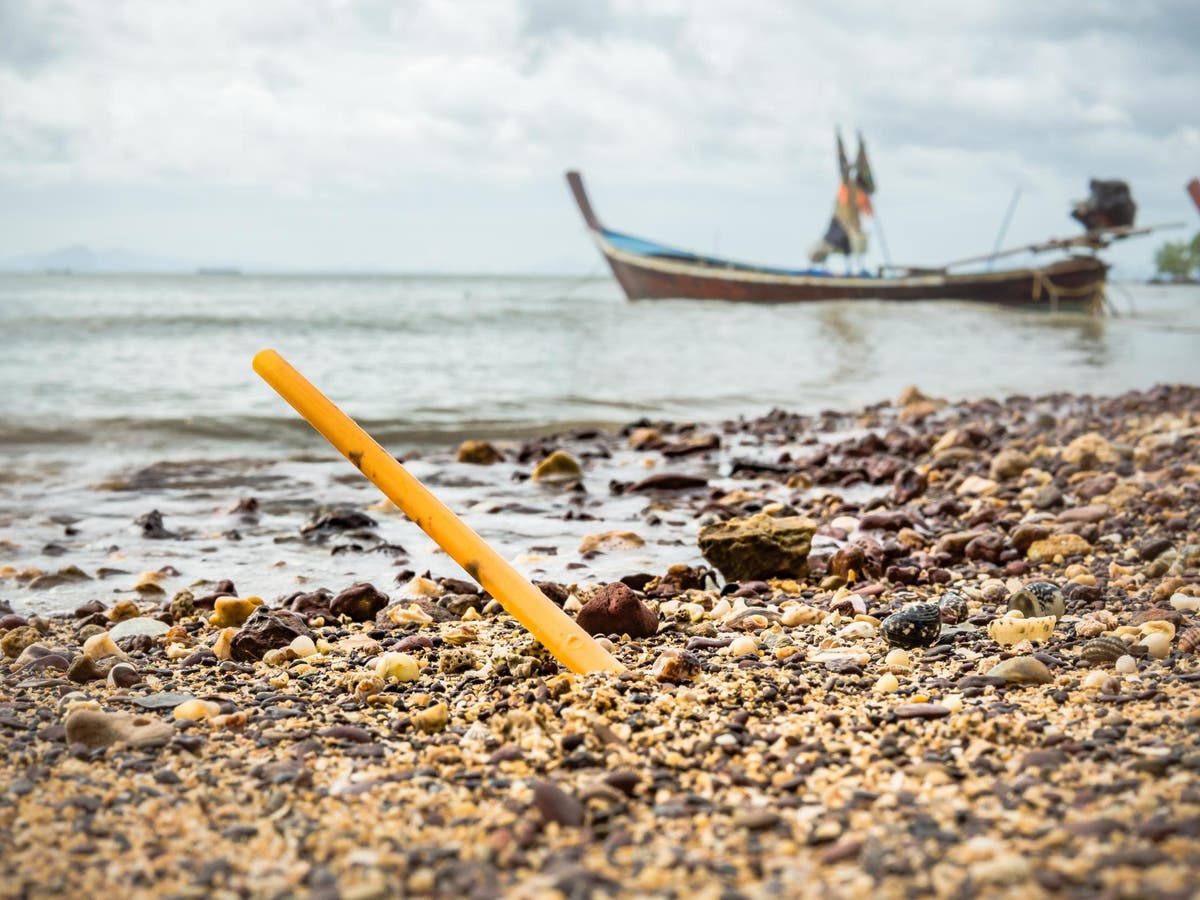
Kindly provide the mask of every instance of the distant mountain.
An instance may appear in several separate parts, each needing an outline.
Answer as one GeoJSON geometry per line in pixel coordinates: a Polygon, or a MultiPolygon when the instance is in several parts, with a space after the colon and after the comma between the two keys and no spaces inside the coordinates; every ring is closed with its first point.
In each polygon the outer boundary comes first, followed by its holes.
{"type": "Polygon", "coordinates": [[[81,245],[73,245],[46,253],[0,259],[0,271],[13,272],[70,272],[74,273],[139,272],[151,273],[190,272],[198,268],[195,263],[184,260],[160,257],[123,250],[100,250],[81,245]]]}

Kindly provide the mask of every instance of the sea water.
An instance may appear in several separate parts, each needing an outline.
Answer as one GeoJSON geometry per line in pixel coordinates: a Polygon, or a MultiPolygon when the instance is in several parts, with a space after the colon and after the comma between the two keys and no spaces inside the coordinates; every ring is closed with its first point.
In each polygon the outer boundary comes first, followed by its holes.
{"type": "MultiPolygon", "coordinates": [[[[1170,382],[1200,383],[1200,289],[1146,285],[1109,286],[1114,316],[1063,315],[953,302],[872,302],[759,305],[695,301],[626,302],[611,279],[379,276],[0,276],[0,565],[53,571],[67,565],[130,570],[113,584],[78,583],[34,594],[12,580],[0,580],[0,597],[31,608],[49,608],[129,589],[139,570],[157,564],[183,570],[168,587],[243,573],[262,594],[328,579],[387,577],[394,559],[344,561],[290,539],[297,522],[334,503],[365,507],[379,496],[250,369],[255,352],[272,346],[424,478],[445,477],[434,461],[465,437],[511,440],[560,429],[661,419],[712,423],[780,408],[807,413],[893,400],[908,383],[949,400],[1065,391],[1108,394],[1170,382]],[[182,528],[184,540],[149,542],[133,520],[154,508],[182,528]],[[236,522],[231,505],[251,495],[268,511],[258,525],[236,522]]],[[[507,465],[471,479],[448,480],[440,490],[463,510],[510,502],[517,466],[507,465]]],[[[473,524],[512,556],[548,537],[529,533],[531,518],[507,520],[479,513],[473,524]]],[[[528,573],[562,578],[562,560],[525,561],[528,573]]],[[[389,521],[380,527],[412,545],[411,524],[389,521]]],[[[408,548],[414,565],[427,564],[436,547],[408,548]]]]}

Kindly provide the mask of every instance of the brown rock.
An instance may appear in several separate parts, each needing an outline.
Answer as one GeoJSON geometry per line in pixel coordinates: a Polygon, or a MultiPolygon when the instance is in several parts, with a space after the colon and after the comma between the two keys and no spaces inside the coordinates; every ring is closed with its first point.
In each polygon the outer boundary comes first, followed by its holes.
{"type": "Polygon", "coordinates": [[[258,661],[270,650],[288,646],[297,637],[303,635],[315,640],[315,636],[301,616],[292,612],[259,606],[232,639],[230,647],[231,657],[236,661],[258,661]]]}
{"type": "Polygon", "coordinates": [[[706,478],[675,473],[664,473],[652,475],[628,487],[627,491],[631,492],[693,490],[707,486],[708,482],[706,478]]]}
{"type": "Polygon", "coordinates": [[[657,614],[648,608],[633,590],[619,581],[604,586],[577,614],[576,621],[587,632],[592,635],[627,634],[633,638],[653,636],[657,631],[659,622],[657,614]]]}
{"type": "Polygon", "coordinates": [[[1027,523],[1019,526],[1010,533],[1010,541],[1015,548],[1023,552],[1033,543],[1044,539],[1049,536],[1050,530],[1047,526],[1034,523],[1027,523]]]}
{"type": "Polygon", "coordinates": [[[800,516],[775,518],[762,513],[708,525],[700,530],[699,545],[704,558],[730,581],[758,580],[776,576],[795,576],[804,574],[816,522],[800,516]]]}
{"type": "Polygon", "coordinates": [[[174,734],[174,728],[168,723],[146,714],[109,713],[91,709],[77,709],[69,713],[65,721],[65,730],[68,743],[79,743],[91,749],[107,747],[119,742],[141,748],[160,747],[166,744],[174,734]]]}
{"type": "Polygon", "coordinates": [[[456,458],[459,463],[478,465],[490,465],[504,461],[504,455],[489,442],[484,440],[468,440],[461,443],[457,451],[456,458]]]}
{"type": "Polygon", "coordinates": [[[356,622],[372,621],[380,610],[388,605],[389,597],[375,588],[371,583],[357,582],[334,597],[330,605],[330,611],[335,616],[346,616],[356,622]]]}
{"type": "Polygon", "coordinates": [[[940,718],[950,715],[950,709],[939,704],[927,703],[911,703],[897,706],[893,711],[897,718],[940,718]]]}
{"type": "Polygon", "coordinates": [[[580,801],[549,781],[541,781],[535,784],[533,792],[533,804],[546,822],[553,822],[565,827],[579,828],[584,824],[585,810],[580,801]]]}

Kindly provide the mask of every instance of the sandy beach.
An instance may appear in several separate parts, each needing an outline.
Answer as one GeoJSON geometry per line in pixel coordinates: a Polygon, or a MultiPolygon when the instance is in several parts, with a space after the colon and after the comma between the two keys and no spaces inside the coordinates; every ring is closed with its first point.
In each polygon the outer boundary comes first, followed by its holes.
{"type": "Polygon", "coordinates": [[[30,898],[78,896],[387,898],[392,896],[527,897],[1034,896],[1193,897],[1200,871],[1200,388],[1165,386],[1108,397],[1064,394],[948,404],[915,391],[864,409],[697,424],[649,422],[427,453],[410,466],[457,510],[503,517],[503,551],[628,667],[622,675],[571,675],[347,465],[326,481],[291,473],[309,494],[283,503],[273,473],[255,469],[202,482],[186,464],[142,470],[167,480],[136,483],[139,538],[124,547],[118,573],[93,550],[72,548],[67,520],[57,567],[27,565],[22,545],[7,546],[0,574],[0,813],[2,894],[30,898]],[[697,541],[722,523],[809,523],[803,564],[706,557],[697,541]],[[165,486],[196,501],[167,518],[142,507],[165,486]],[[539,476],[538,465],[557,451],[578,465],[559,478],[539,476]],[[256,537],[257,559],[239,555],[236,529],[256,537]]]}

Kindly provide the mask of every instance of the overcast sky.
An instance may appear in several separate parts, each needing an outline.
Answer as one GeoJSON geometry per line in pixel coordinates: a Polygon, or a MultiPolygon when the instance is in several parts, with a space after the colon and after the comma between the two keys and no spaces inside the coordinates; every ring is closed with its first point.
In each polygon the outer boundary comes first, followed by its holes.
{"type": "MultiPolygon", "coordinates": [[[[1014,189],[1022,191],[1006,244],[1077,232],[1068,210],[1094,176],[1127,178],[1139,203],[1139,222],[1185,220],[1188,237],[1200,224],[1183,185],[1200,171],[1200,4],[1189,2],[879,2],[852,0],[821,4],[765,0],[482,0],[478,2],[285,0],[0,0],[0,258],[79,244],[251,267],[412,271],[600,271],[561,177],[564,168],[582,168],[598,212],[608,226],[703,251],[780,264],[801,263],[828,220],[835,186],[834,125],[865,133],[879,185],[876,203],[894,262],[932,263],[991,249],[1014,189]]],[[[1147,267],[1161,236],[1115,247],[1111,257],[1124,267],[1147,267]]]]}

